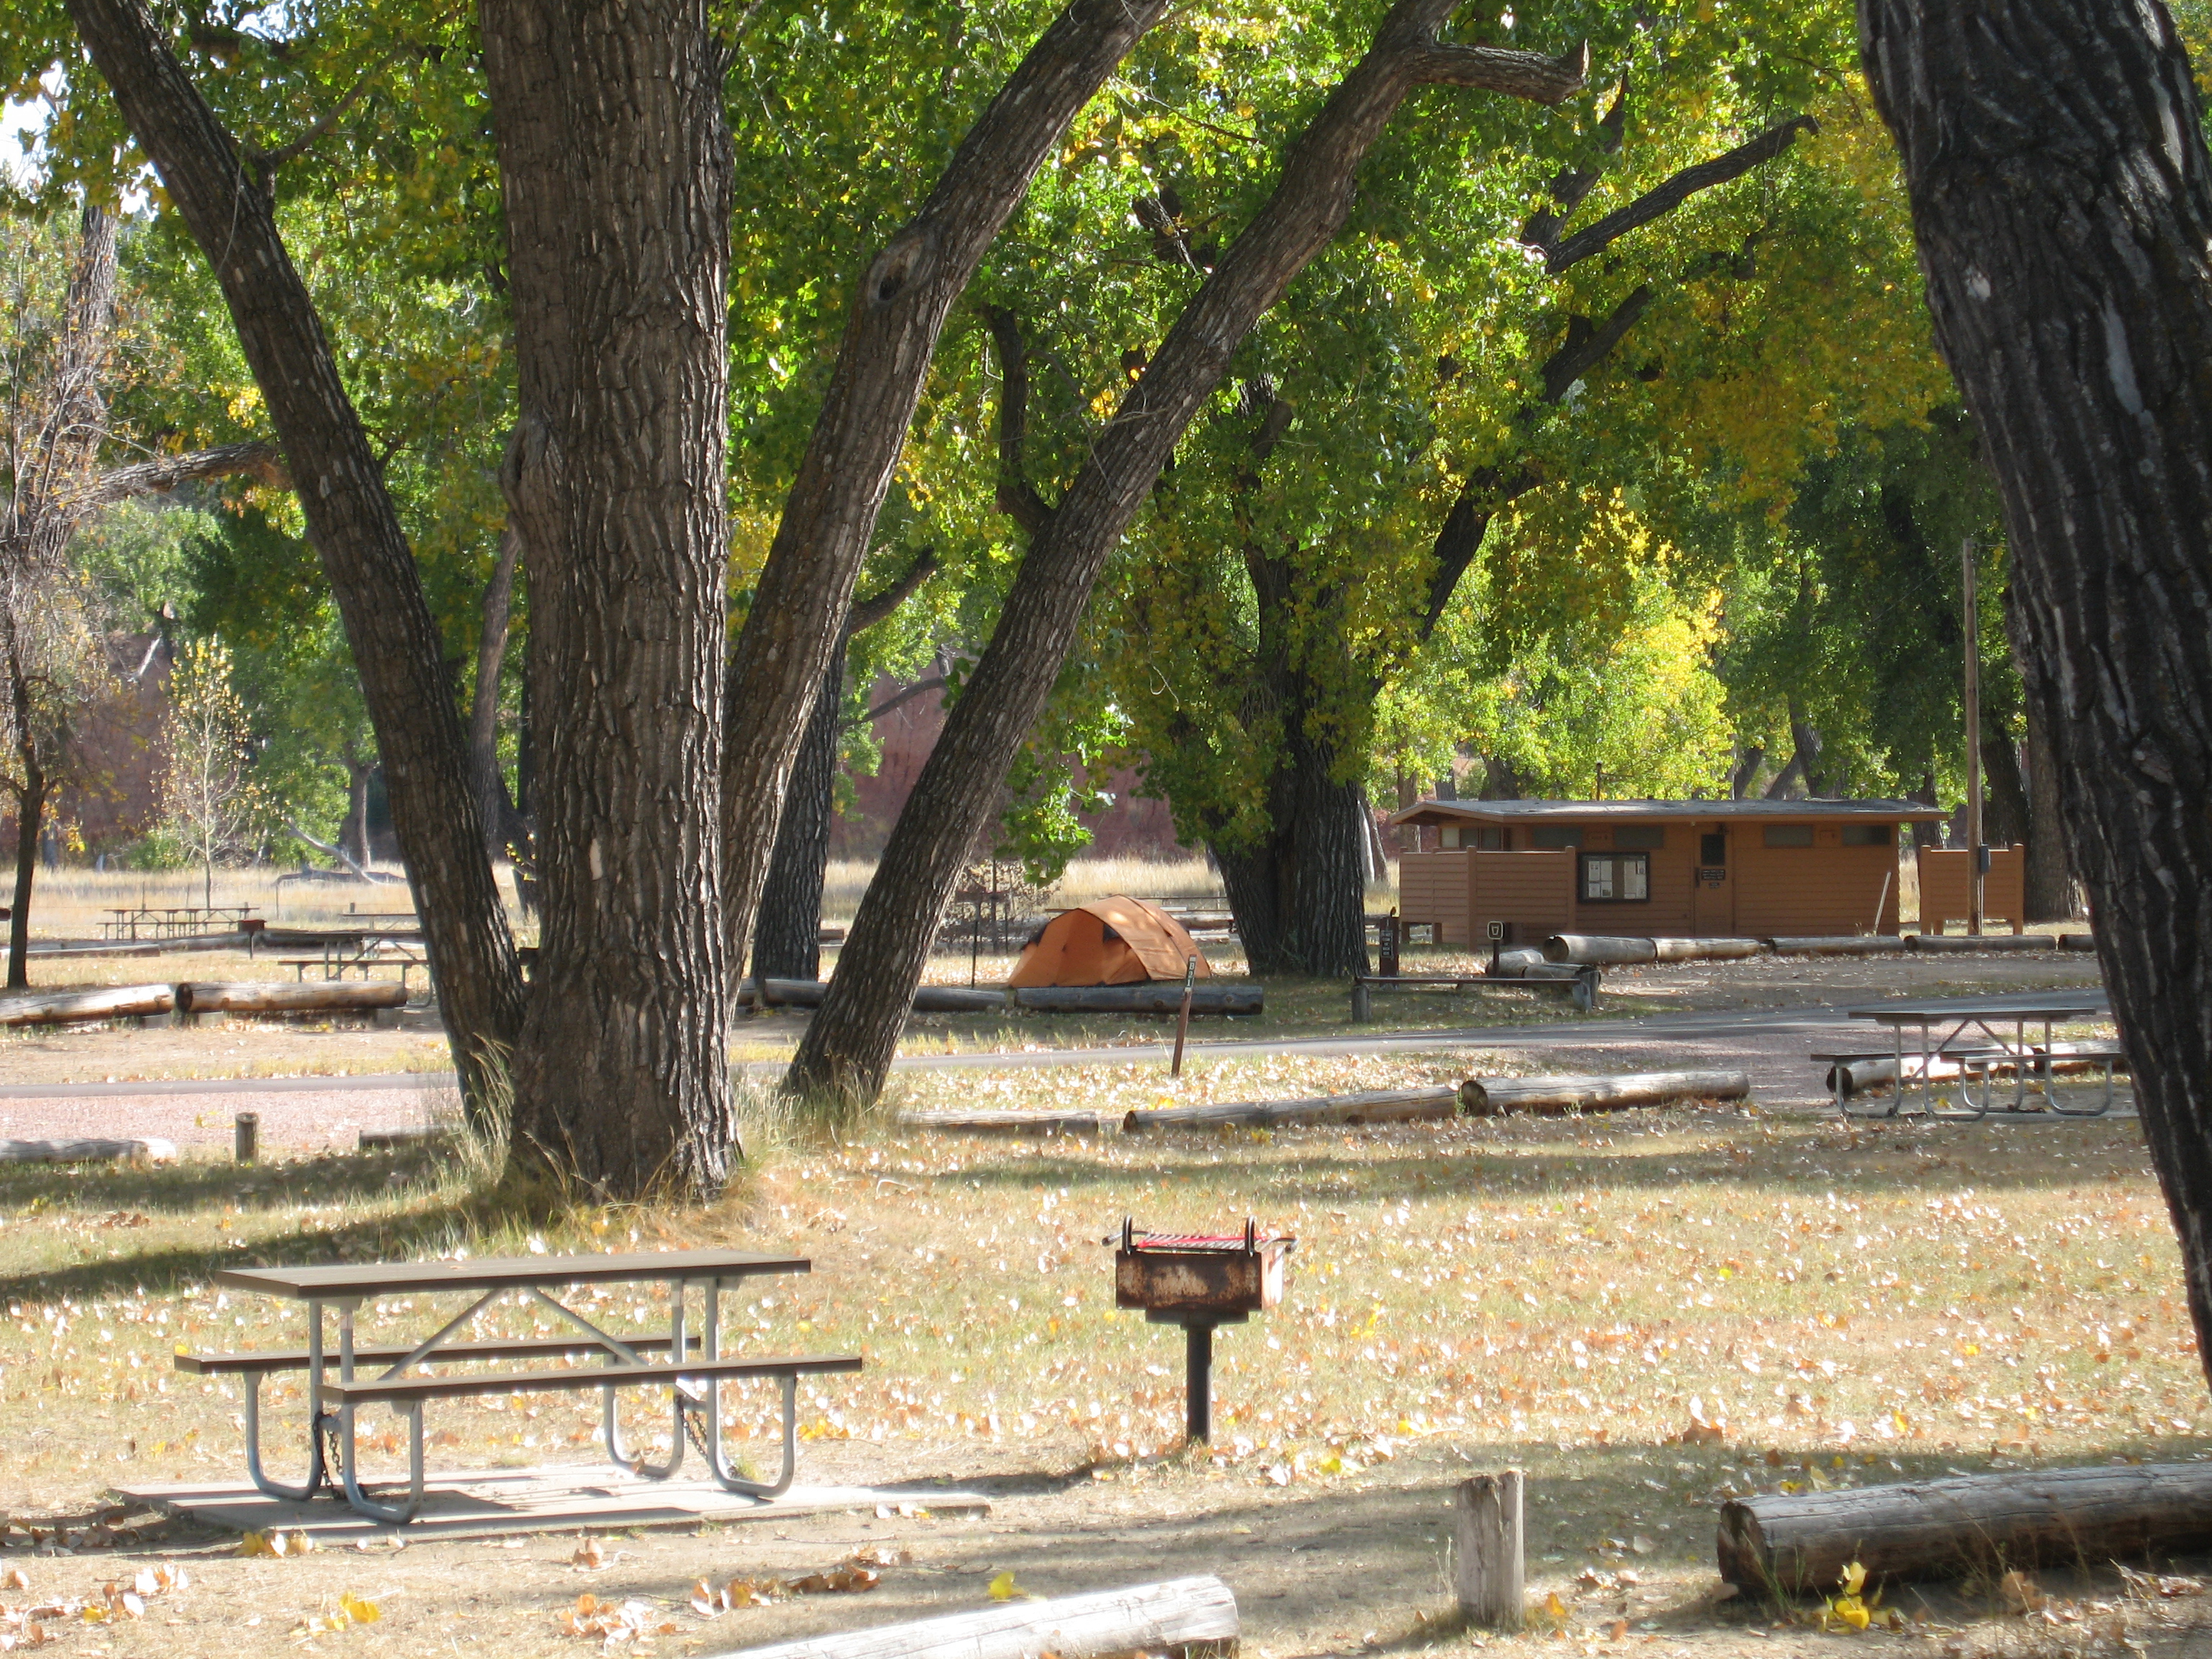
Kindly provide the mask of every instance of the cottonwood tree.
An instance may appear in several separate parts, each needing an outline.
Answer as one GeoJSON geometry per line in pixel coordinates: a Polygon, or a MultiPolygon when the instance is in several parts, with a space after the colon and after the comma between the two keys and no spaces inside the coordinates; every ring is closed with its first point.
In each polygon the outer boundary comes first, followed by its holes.
{"type": "Polygon", "coordinates": [[[116,463],[111,395],[126,375],[117,342],[117,216],[94,200],[82,206],[73,245],[51,225],[15,217],[5,223],[4,312],[0,312],[0,463],[8,486],[0,526],[0,703],[8,755],[0,779],[15,799],[18,846],[9,950],[9,984],[24,986],[38,842],[52,797],[70,775],[77,722],[109,683],[99,608],[66,557],[71,535],[104,507],[199,480],[247,472],[271,481],[283,475],[274,447],[253,442],[116,463]]]}
{"type": "Polygon", "coordinates": [[[1384,18],[1370,48],[1288,150],[1274,192],[1225,251],[1130,387],[1094,441],[1081,469],[1057,502],[1020,500],[1030,528],[1028,550],[988,647],[968,679],[880,861],[820,1011],[803,1041],[789,1075],[793,1086],[871,1098],[879,1091],[935,931],[997,792],[1049,694],[1098,574],[1188,426],[1228,374],[1231,356],[1252,326],[1344,223],[1358,167],[1401,102],[1421,86],[1472,86],[1554,105],[1582,86],[1587,55],[1579,48],[1565,57],[1443,42],[1437,33],[1453,9],[1449,0],[1401,0],[1384,18]]]}
{"type": "Polygon", "coordinates": [[[1911,0],[1863,0],[1860,15],[1866,74],[1901,154],[1936,340],[1957,379],[1996,473],[2012,549],[2018,653],[2028,696],[2051,736],[2075,860],[2094,905],[2098,954],[2134,1073],[2147,1138],[2176,1228],[2201,1359],[2212,1365],[2212,174],[2188,59],[2166,9],[2156,0],[2020,0],[1968,9],[1911,0]]]}
{"type": "Polygon", "coordinates": [[[292,476],[303,483],[298,503],[345,623],[383,755],[393,821],[412,884],[465,1099],[473,1111],[485,1109],[494,1073],[521,1033],[522,990],[518,963],[477,822],[465,742],[419,571],[315,307],[276,224],[273,179],[319,139],[360,94],[332,88],[329,106],[287,142],[265,147],[242,143],[217,116],[139,0],[70,0],[69,14],[126,125],[213,270],[292,476]]]}

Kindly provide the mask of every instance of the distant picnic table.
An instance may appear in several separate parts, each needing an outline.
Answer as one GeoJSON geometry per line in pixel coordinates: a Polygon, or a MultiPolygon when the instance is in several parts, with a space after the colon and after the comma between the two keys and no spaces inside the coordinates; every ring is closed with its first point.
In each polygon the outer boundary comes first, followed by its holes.
{"type": "MultiPolygon", "coordinates": [[[[2054,1041],[2054,1028],[2061,1024],[2105,1023],[2112,1018],[2109,994],[2100,988],[1948,998],[1895,999],[1846,1010],[1847,1016],[1889,1028],[1897,1074],[1887,1116],[1896,1116],[1902,1109],[1908,1082],[1917,1079],[1923,1091],[1932,1087],[1934,1065],[1942,1060],[1958,1066],[1967,1111],[1948,1115],[1978,1119],[1991,1109],[1995,1072],[2008,1068],[2014,1073],[2014,1109],[2023,1109],[2031,1075],[2048,1084],[2054,1061],[2069,1058],[2106,1064],[2106,1103],[2089,1113],[2051,1106],[2062,1115],[2097,1115],[2111,1105],[2112,1066],[2123,1059],[2116,1041],[2061,1046],[2054,1041]],[[1977,1105],[1966,1079],[1978,1073],[1982,1095],[1977,1105]],[[2041,1042],[2030,1042],[2029,1027],[2041,1025],[2041,1042]],[[1907,1047],[1907,1031],[1917,1034],[1917,1057],[1907,1047]]],[[[1847,1065],[1855,1055],[1817,1056],[1847,1065]]]]}
{"type": "Polygon", "coordinates": [[[305,1304],[307,1345],[300,1350],[228,1354],[178,1353],[174,1368],[191,1375],[238,1374],[247,1382],[244,1421],[247,1472],[254,1486],[269,1497],[303,1502],[332,1480],[327,1461],[337,1461],[336,1481],[355,1510],[373,1520],[396,1524],[412,1519],[424,1498],[423,1407],[432,1400],[518,1393],[603,1390],[606,1451],[612,1462],[650,1480],[667,1480],[683,1465],[688,1428],[695,1431],[714,1478],[727,1491],[767,1499],[782,1493],[793,1480],[796,1451],[796,1382],[800,1376],[860,1370],[859,1355],[727,1358],[720,1348],[720,1292],[754,1277],[810,1272],[808,1258],[729,1249],[218,1270],[216,1285],[305,1304]],[[775,1379],[781,1388],[782,1472],[772,1483],[744,1480],[732,1470],[723,1445],[720,1383],[743,1378],[775,1379]],[[265,1375],[306,1370],[308,1418],[307,1480],[297,1486],[276,1482],[263,1468],[258,1395],[265,1375]],[[389,1504],[374,1497],[360,1470],[355,1417],[363,1405],[387,1403],[409,1421],[409,1474],[404,1502],[389,1504]],[[671,1307],[668,1334],[611,1334],[562,1302],[558,1294],[576,1287],[665,1283],[671,1307]],[[356,1316],[362,1303],[380,1297],[463,1296],[467,1304],[416,1343],[362,1346],[356,1343],[356,1316]],[[615,1410],[617,1389],[658,1384],[673,1389],[671,1450],[665,1463],[651,1466],[624,1447],[615,1410]],[[479,1313],[508,1295],[536,1304],[574,1328],[564,1336],[455,1341],[479,1313]],[[560,1368],[450,1373],[444,1366],[507,1361],[564,1362],[560,1368]],[[696,1333],[687,1327],[689,1291],[702,1291],[702,1319],[696,1333]],[[337,1351],[325,1348],[325,1313],[336,1315],[337,1351]],[[359,1374],[362,1368],[387,1367],[374,1377],[359,1374]]]}
{"type": "Polygon", "coordinates": [[[250,905],[204,907],[142,905],[106,908],[107,920],[101,923],[103,937],[112,939],[167,939],[208,933],[251,931],[247,925],[257,908],[250,905]]]}

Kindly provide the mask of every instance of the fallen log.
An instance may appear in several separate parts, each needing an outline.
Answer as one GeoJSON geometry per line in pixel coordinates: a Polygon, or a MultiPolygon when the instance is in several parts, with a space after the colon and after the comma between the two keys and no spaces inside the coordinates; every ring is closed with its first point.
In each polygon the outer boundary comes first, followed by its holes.
{"type": "Polygon", "coordinates": [[[1120,1115],[1092,1110],[1054,1112],[1006,1109],[920,1109],[900,1112],[896,1120],[899,1127],[939,1133],[1032,1134],[1045,1135],[1061,1133],[1097,1134],[1120,1124],[1120,1115]]]}
{"type": "Polygon", "coordinates": [[[175,1008],[175,987],[167,984],[132,986],[27,994],[0,999],[0,1026],[26,1026],[167,1014],[175,1008]]]}
{"type": "MultiPolygon", "coordinates": [[[[917,1012],[1000,1012],[1016,1010],[1060,1012],[1176,1012],[1182,996],[1182,986],[1162,981],[1102,987],[971,988],[924,986],[917,989],[912,1010],[917,1012]]],[[[825,981],[769,979],[763,988],[749,977],[740,983],[739,1000],[763,1006],[819,1007],[826,990],[825,981]]],[[[1261,1013],[1264,1006],[1264,987],[1201,985],[1192,992],[1192,1012],[1232,1015],[1261,1013]]]]}
{"type": "Polygon", "coordinates": [[[2061,948],[2056,937],[2046,933],[1958,935],[1917,933],[1908,936],[1908,948],[1913,951],[1943,953],[1985,953],[2056,950],[2061,948]]]}
{"type": "Polygon", "coordinates": [[[972,1613],[839,1633],[738,1651],[720,1659],[1036,1659],[1048,1653],[1060,1659],[1091,1659],[1133,1651],[1227,1654],[1234,1651],[1241,1628],[1234,1595],[1219,1578],[1203,1575],[1121,1589],[1036,1601],[1015,1601],[972,1613]]]}
{"type": "Polygon", "coordinates": [[[409,999],[406,985],[399,980],[331,981],[295,982],[185,982],[176,987],[176,1010],[185,1014],[371,1012],[406,1006],[409,999]]]}
{"type": "Polygon", "coordinates": [[[1893,935],[1777,937],[1766,941],[1777,955],[1855,956],[1902,953],[1910,949],[1905,937],[1893,935]]]}
{"type": "Polygon", "coordinates": [[[1788,1595],[1834,1587],[1849,1563],[1858,1561],[1872,1580],[1941,1577],[2042,1564],[2098,1566],[2110,1561],[2141,1562],[2150,1551],[2190,1553],[2212,1547],[2212,1464],[2082,1468],[1972,1476],[1846,1490],[1754,1497],[1723,1505],[1716,1548],[1721,1577],[1743,1589],[1788,1595]]]}
{"type": "Polygon", "coordinates": [[[1548,965],[1540,948],[1530,946],[1518,946],[1499,949],[1489,970],[1493,977],[1517,977],[1525,969],[1548,965]]]}
{"type": "Polygon", "coordinates": [[[1648,963],[1657,959],[1654,941],[1646,938],[1559,934],[1546,939],[1541,948],[1546,959],[1553,963],[1571,963],[1577,965],[1615,965],[1648,963]]]}
{"type": "Polygon", "coordinates": [[[116,1162],[137,1164],[173,1162],[179,1155],[174,1142],[157,1138],[124,1139],[0,1139],[0,1163],[33,1163],[42,1164],[116,1162]]]}
{"type": "Polygon", "coordinates": [[[1765,940],[1751,938],[1660,938],[1652,939],[1656,961],[1663,962],[1741,959],[1767,953],[1771,948],[1765,940]]]}
{"type": "Polygon", "coordinates": [[[2068,951],[2094,951],[2095,945],[2094,934],[2084,933],[2065,933],[2058,936],[2058,948],[2068,951]]]}
{"type": "MultiPolygon", "coordinates": [[[[1038,1012],[1091,1012],[1176,1013],[1184,996],[1181,984],[1152,981],[1143,983],[1096,987],[1046,987],[1021,988],[1011,994],[1018,1007],[1038,1012]]],[[[1263,985],[1196,985],[1190,994],[1193,1014],[1258,1015],[1265,1009],[1263,985]]]]}
{"type": "Polygon", "coordinates": [[[1122,1132],[1129,1133],[1166,1129],[1231,1127],[1276,1127],[1448,1120],[1458,1115],[1459,1089],[1449,1084],[1413,1089],[1369,1091],[1328,1097],[1133,1109],[1121,1121],[1122,1132]]]}
{"type": "Polygon", "coordinates": [[[1664,1104],[1684,1100],[1745,1098],[1750,1091],[1747,1074],[1740,1071],[1706,1070],[1607,1076],[1586,1075],[1469,1078],[1460,1088],[1460,1099],[1471,1115],[1486,1116],[1528,1111],[1549,1115],[1571,1111],[1664,1104]]]}

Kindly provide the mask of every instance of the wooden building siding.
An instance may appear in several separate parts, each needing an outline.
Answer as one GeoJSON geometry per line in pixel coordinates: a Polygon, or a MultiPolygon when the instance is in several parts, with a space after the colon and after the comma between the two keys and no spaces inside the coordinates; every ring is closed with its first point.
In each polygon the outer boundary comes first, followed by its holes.
{"type": "MultiPolygon", "coordinates": [[[[1649,900],[1642,902],[1583,902],[1579,866],[1574,874],[1572,931],[1595,934],[1633,937],[1695,936],[1694,897],[1698,825],[1676,823],[1633,825],[1636,830],[1661,831],[1664,844],[1659,848],[1630,849],[1644,852],[1649,862],[1649,900]]],[[[1584,826],[1583,852],[1616,852],[1614,824],[1584,826]]]]}
{"type": "Polygon", "coordinates": [[[1487,944],[1487,923],[1493,919],[1508,922],[1510,939],[1517,943],[1534,943],[1571,927],[1577,855],[1566,851],[1484,851],[1462,849],[1403,854],[1400,872],[1400,911],[1405,924],[1434,926],[1437,944],[1462,948],[1487,944]]]}
{"type": "MultiPolygon", "coordinates": [[[[1967,849],[1925,848],[1919,853],[1920,927],[1923,932],[1941,933],[1948,921],[1966,924],[1971,900],[1971,855],[1967,849]]],[[[2017,933],[2024,932],[2024,847],[2018,845],[1991,848],[1991,866],[1984,879],[1984,922],[2002,919],[2017,933]]]]}
{"type": "Polygon", "coordinates": [[[1468,905],[1471,896],[1466,853],[1456,851],[1425,853],[1413,852],[1402,854],[1400,869],[1400,913],[1404,924],[1432,926],[1437,944],[1464,945],[1470,943],[1468,905]]]}
{"type": "Polygon", "coordinates": [[[1487,924],[1493,920],[1508,923],[1508,939],[1518,945],[1535,944],[1570,927],[1575,908],[1573,898],[1577,877],[1577,855],[1570,850],[1474,850],[1461,854],[1468,863],[1470,943],[1480,944],[1487,941],[1487,924]]]}
{"type": "Polygon", "coordinates": [[[1811,848],[1767,847],[1759,824],[1742,825],[1730,838],[1730,875],[1735,887],[1735,931],[1746,937],[1842,935],[1897,931],[1899,909],[1898,854],[1896,845],[1842,846],[1840,824],[1815,824],[1811,848]]]}

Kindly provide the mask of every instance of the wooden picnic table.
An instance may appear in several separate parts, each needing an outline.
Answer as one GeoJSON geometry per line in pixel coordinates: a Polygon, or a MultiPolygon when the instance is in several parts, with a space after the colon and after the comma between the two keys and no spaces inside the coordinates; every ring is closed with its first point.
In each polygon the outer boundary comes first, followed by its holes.
{"type": "Polygon", "coordinates": [[[192,936],[207,931],[211,923],[221,921],[232,924],[227,931],[252,931],[246,927],[257,908],[250,905],[209,907],[139,905],[106,908],[106,915],[112,919],[101,923],[105,938],[138,939],[143,927],[146,937],[162,939],[192,936]]]}
{"type": "Polygon", "coordinates": [[[304,1304],[307,1329],[304,1351],[175,1356],[176,1369],[195,1375],[237,1374],[247,1379],[245,1424],[248,1476],[268,1496],[303,1502],[329,1482],[328,1457],[337,1461],[337,1482],[353,1509],[374,1521],[404,1523],[419,1510],[424,1490],[422,1407],[428,1400],[495,1394],[602,1389],[606,1449],[611,1461],[651,1480],[671,1478],[684,1462],[687,1427],[695,1428],[714,1477],[726,1490],[768,1499],[788,1488],[796,1460],[796,1383],[799,1376],[861,1370],[855,1354],[758,1359],[726,1357],[720,1349],[720,1291],[755,1277],[811,1272],[806,1257],[725,1249],[218,1270],[216,1285],[304,1304]],[[723,1379],[770,1378],[781,1383],[783,1465],[775,1482],[750,1481],[734,1474],[724,1449],[720,1388],[723,1379]],[[289,1486],[270,1479],[262,1466],[258,1393],[264,1376],[290,1369],[307,1371],[309,1471],[304,1485],[289,1486]],[[355,1415],[363,1404],[387,1403],[409,1421],[409,1490],[404,1504],[380,1503],[365,1488],[359,1469],[355,1415]],[[669,1287],[669,1333],[613,1334],[562,1303],[556,1293],[574,1287],[658,1283],[669,1287]],[[413,1345],[362,1346],[356,1343],[356,1315],[363,1301],[386,1296],[467,1297],[467,1304],[413,1345]],[[648,1465],[624,1448],[615,1411],[617,1388],[654,1384],[673,1389],[672,1452],[664,1465],[648,1465]],[[573,1335],[456,1342],[454,1339],[491,1304],[512,1294],[565,1320],[573,1335]],[[422,1376],[419,1366],[514,1360],[569,1361],[597,1358],[602,1364],[527,1371],[422,1376]],[[689,1291],[703,1294],[698,1332],[687,1328],[689,1291]],[[337,1351],[325,1347],[325,1314],[336,1314],[337,1351]],[[356,1368],[380,1366],[381,1376],[363,1376],[356,1368]]]}
{"type": "MultiPolygon", "coordinates": [[[[2109,994],[2100,987],[1966,997],[1893,1000],[1846,1010],[1847,1016],[1890,1028],[1898,1073],[1887,1116],[1897,1116],[1902,1109],[1908,1080],[1916,1074],[1923,1091],[1932,1087],[1932,1068],[1936,1060],[1953,1060],[1961,1067],[1961,1096],[1969,1101],[1970,1110],[1952,1115],[1978,1120],[1990,1109],[1994,1072],[1998,1065],[2008,1065],[2015,1078],[2014,1109],[2024,1108],[2031,1062],[2040,1060],[2046,1090],[2056,1024],[2112,1020],[2109,994]],[[1977,1066],[1983,1073],[1982,1100],[1976,1107],[1962,1078],[1977,1066]],[[1907,1030],[1917,1032],[1917,1073],[1908,1069],[1907,1030]],[[2028,1027],[2041,1024],[2042,1044],[2029,1042],[2028,1027]],[[1957,1046],[1971,1029],[1981,1034],[1965,1048],[1957,1046]]],[[[2106,1106],[2110,1105],[2110,1063],[2118,1052],[2106,1045],[2096,1052],[2107,1060],[2106,1106]]],[[[2100,1114],[2069,1112],[2052,1106],[2067,1116],[2100,1114]]]]}

